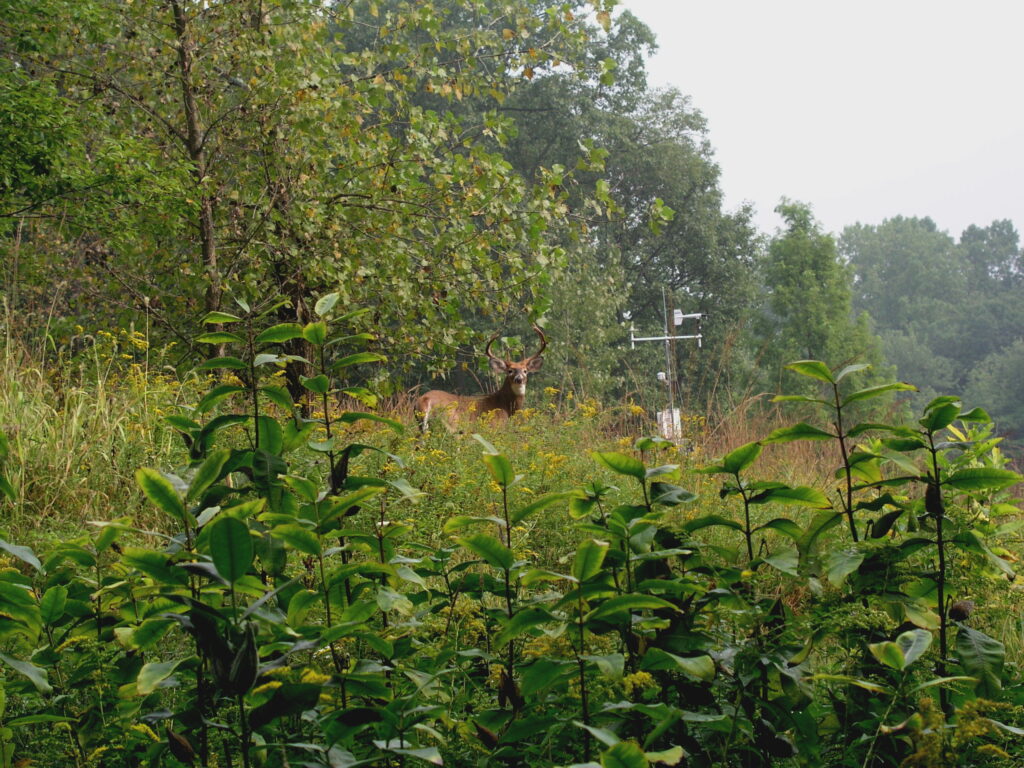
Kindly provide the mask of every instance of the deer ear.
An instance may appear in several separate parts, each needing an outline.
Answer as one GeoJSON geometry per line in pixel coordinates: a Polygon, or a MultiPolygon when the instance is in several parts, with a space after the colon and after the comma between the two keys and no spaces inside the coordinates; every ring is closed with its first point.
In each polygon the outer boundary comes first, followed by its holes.
{"type": "Polygon", "coordinates": [[[535,357],[531,358],[527,367],[527,371],[531,373],[535,372],[541,369],[543,362],[543,357],[535,357]]]}
{"type": "Polygon", "coordinates": [[[508,373],[508,367],[505,361],[499,358],[491,357],[490,360],[490,367],[493,372],[499,374],[504,374],[508,373]]]}

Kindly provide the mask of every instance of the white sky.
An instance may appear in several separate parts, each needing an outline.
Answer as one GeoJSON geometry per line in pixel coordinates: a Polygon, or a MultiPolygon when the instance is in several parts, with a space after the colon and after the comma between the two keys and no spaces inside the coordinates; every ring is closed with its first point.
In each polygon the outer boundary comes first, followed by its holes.
{"type": "Polygon", "coordinates": [[[876,224],[891,216],[929,216],[956,239],[969,224],[985,225],[1005,217],[1024,227],[1024,1],[1014,0],[621,0],[620,8],[629,9],[655,31],[661,49],[647,65],[651,86],[675,85],[706,116],[728,209],[750,200],[755,206],[757,227],[770,234],[782,223],[773,210],[782,196],[809,204],[825,229],[837,233],[852,223],[876,224]]]}

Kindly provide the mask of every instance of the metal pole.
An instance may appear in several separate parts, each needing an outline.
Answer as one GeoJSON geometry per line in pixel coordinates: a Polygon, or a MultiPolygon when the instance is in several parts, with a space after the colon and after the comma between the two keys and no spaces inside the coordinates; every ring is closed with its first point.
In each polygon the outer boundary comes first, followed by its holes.
{"type": "Polygon", "coordinates": [[[666,371],[669,394],[669,418],[671,422],[674,405],[674,389],[672,379],[672,371],[670,349],[670,320],[668,312],[666,292],[663,285],[663,306],[665,321],[665,341],[666,371]]]}

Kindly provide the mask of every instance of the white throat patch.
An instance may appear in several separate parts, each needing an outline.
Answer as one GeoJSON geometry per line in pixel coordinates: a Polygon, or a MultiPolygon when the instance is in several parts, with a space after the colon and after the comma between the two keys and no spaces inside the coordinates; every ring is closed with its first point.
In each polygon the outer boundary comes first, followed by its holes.
{"type": "Polygon", "coordinates": [[[526,384],[524,383],[516,384],[518,383],[512,383],[512,389],[513,393],[519,396],[525,395],[526,391],[526,384]]]}

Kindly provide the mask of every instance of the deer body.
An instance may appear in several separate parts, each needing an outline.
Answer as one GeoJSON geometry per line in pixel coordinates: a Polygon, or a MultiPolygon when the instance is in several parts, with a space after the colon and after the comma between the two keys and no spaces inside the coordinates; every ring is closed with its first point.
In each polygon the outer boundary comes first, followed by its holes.
{"type": "Polygon", "coordinates": [[[491,354],[490,349],[497,336],[492,337],[485,350],[490,362],[491,371],[506,375],[502,386],[494,393],[478,396],[459,395],[440,390],[430,390],[417,400],[417,410],[423,414],[422,431],[427,431],[431,413],[436,410],[443,410],[445,423],[450,431],[456,431],[459,420],[468,419],[474,420],[485,414],[494,413],[494,418],[504,423],[524,405],[528,374],[539,371],[543,362],[541,354],[546,346],[546,340],[542,331],[536,326],[532,326],[541,338],[542,344],[537,353],[519,362],[499,358],[491,354]]]}

